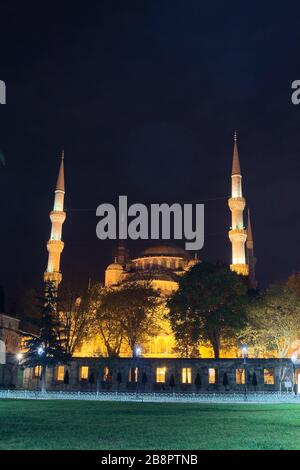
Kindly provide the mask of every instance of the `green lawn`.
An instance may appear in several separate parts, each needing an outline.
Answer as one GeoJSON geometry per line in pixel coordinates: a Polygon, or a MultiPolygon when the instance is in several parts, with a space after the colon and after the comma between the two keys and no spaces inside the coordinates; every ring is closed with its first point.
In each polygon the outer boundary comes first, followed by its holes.
{"type": "Polygon", "coordinates": [[[255,405],[149,404],[112,402],[0,400],[0,449],[100,449],[105,450],[128,449],[132,450],[141,449],[293,449],[300,449],[300,405],[255,405]]]}

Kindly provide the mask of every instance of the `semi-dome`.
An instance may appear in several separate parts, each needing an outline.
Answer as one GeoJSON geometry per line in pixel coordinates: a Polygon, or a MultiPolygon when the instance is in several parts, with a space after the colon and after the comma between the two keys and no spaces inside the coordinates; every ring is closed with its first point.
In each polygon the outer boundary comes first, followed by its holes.
{"type": "Polygon", "coordinates": [[[161,256],[174,257],[179,257],[187,259],[191,259],[189,253],[182,248],[177,246],[169,245],[159,245],[157,246],[153,246],[146,249],[140,255],[144,257],[153,256],[157,257],[161,256]]]}

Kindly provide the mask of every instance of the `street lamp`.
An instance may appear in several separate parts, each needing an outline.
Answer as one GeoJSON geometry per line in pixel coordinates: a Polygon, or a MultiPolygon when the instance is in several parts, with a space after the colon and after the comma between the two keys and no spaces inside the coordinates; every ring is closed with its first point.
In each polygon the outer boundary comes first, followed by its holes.
{"type": "Polygon", "coordinates": [[[139,359],[142,351],[141,347],[137,346],[135,348],[135,355],[137,359],[136,364],[137,373],[136,376],[136,394],[138,394],[139,378],[139,359]]]}
{"type": "Polygon", "coordinates": [[[23,354],[22,353],[18,353],[16,356],[16,357],[18,361],[18,362],[22,361],[23,357],[23,354]]]}
{"type": "Polygon", "coordinates": [[[247,365],[248,349],[247,345],[244,345],[242,348],[243,359],[244,367],[244,385],[245,401],[247,401],[247,365]]]}
{"type": "Polygon", "coordinates": [[[45,352],[43,347],[41,346],[40,346],[37,351],[38,355],[40,356],[44,354],[44,352],[45,352]]]}
{"type": "Polygon", "coordinates": [[[293,353],[291,357],[291,359],[293,366],[293,390],[295,394],[296,395],[297,395],[297,391],[295,385],[295,364],[297,361],[297,353],[293,353]]]}

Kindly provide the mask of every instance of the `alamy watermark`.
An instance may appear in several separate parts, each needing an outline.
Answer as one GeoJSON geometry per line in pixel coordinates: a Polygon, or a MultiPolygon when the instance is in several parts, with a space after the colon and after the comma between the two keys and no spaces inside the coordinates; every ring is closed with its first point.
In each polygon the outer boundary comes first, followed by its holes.
{"type": "Polygon", "coordinates": [[[294,80],[291,86],[292,90],[294,90],[291,96],[291,100],[294,105],[299,105],[300,103],[300,80],[294,80]]]}
{"type": "Polygon", "coordinates": [[[109,239],[114,240],[118,239],[125,240],[129,238],[133,240],[161,240],[159,239],[168,240],[172,239],[179,240],[185,240],[185,249],[198,251],[202,249],[204,244],[204,204],[186,204],[174,203],[170,205],[166,203],[158,204],[150,204],[150,211],[146,205],[139,203],[134,203],[128,207],[127,196],[119,196],[119,202],[117,210],[114,205],[107,203],[100,204],[97,208],[95,215],[101,218],[96,227],[96,235],[101,240],[109,239]]]}
{"type": "Polygon", "coordinates": [[[0,80],[0,104],[6,104],[6,85],[4,81],[0,80]]]}

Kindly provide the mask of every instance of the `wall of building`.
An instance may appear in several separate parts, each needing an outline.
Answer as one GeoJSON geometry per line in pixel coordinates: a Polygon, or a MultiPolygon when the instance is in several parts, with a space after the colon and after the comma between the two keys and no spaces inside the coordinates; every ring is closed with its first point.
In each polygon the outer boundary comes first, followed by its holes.
{"type": "Polygon", "coordinates": [[[17,353],[19,349],[20,341],[20,337],[18,332],[20,320],[16,319],[16,318],[9,315],[3,314],[5,313],[0,313],[0,340],[4,341],[6,348],[6,353],[17,353]]]}
{"type": "MultiPolygon", "coordinates": [[[[76,358],[67,366],[48,369],[47,374],[47,390],[108,391],[118,391],[122,392],[139,390],[140,392],[167,391],[205,392],[214,391],[242,391],[245,387],[243,382],[244,370],[243,359],[194,359],[126,358],[115,359],[101,358],[76,358]],[[68,369],[69,384],[63,383],[68,369]],[[228,380],[228,385],[224,387],[224,373],[228,380]],[[170,382],[172,375],[176,386],[172,387],[170,382]],[[199,376],[201,384],[199,387],[199,376]],[[135,381],[138,376],[138,383],[135,381]]],[[[288,359],[247,359],[247,389],[255,391],[274,391],[280,389],[280,381],[282,384],[282,390],[285,390],[285,384],[293,381],[293,363],[288,359]],[[253,385],[253,377],[255,373],[257,385],[253,385]]],[[[39,376],[31,369],[27,369],[24,373],[23,388],[39,389],[39,376]]]]}

